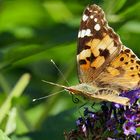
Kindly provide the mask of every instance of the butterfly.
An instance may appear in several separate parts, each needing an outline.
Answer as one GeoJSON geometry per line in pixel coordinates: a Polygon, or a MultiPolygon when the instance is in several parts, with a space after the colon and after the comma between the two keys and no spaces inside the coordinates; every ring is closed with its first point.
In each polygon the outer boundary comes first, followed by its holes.
{"type": "MultiPolygon", "coordinates": [[[[83,14],[78,35],[77,63],[78,74],[80,83],[79,85],[68,87],[62,85],[54,84],[61,87],[62,87],[73,94],[79,96],[81,96],[86,99],[89,100],[99,99],[100,100],[118,103],[124,105],[129,105],[129,98],[119,96],[120,92],[131,90],[140,87],[140,61],[138,57],[134,54],[132,50],[123,45],[119,37],[109,25],[105,17],[104,11],[97,5],[93,4],[94,5],[88,5],[84,11],[83,14]]],[[[53,84],[55,83],[47,82],[53,84]]]]}

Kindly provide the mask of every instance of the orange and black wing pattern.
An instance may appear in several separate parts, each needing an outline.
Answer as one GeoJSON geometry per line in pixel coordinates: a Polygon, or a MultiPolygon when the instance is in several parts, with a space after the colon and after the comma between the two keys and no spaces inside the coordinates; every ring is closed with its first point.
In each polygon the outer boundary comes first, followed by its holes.
{"type": "Polygon", "coordinates": [[[81,23],[78,35],[78,41],[77,60],[79,79],[81,83],[92,83],[101,86],[105,85],[104,86],[108,85],[113,87],[116,89],[121,89],[123,90],[132,89],[139,86],[140,74],[140,62],[136,55],[128,48],[124,46],[121,42],[119,37],[108,24],[103,11],[100,7],[94,4],[95,5],[91,5],[87,6],[83,14],[81,21],[81,23]],[[134,79],[131,82],[130,81],[129,83],[130,79],[134,79]]]}

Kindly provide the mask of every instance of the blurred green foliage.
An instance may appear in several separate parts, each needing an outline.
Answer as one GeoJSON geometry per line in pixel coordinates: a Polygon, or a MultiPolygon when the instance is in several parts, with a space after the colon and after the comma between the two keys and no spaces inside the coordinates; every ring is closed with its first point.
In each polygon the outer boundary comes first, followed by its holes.
{"type": "Polygon", "coordinates": [[[53,59],[68,80],[71,85],[78,83],[76,64],[76,47],[77,35],[81,16],[84,9],[89,3],[95,3],[100,5],[105,11],[109,24],[120,36],[123,43],[132,49],[140,57],[139,37],[140,37],[140,0],[131,1],[133,0],[107,0],[101,1],[95,0],[93,1],[67,0],[68,1],[60,0],[2,0],[0,2],[0,115],[0,140],[24,140],[60,140],[64,139],[63,133],[65,130],[69,130],[74,127],[74,121],[78,114],[78,105],[74,104],[70,95],[64,92],[50,98],[43,100],[32,102],[32,98],[37,98],[48,95],[60,90],[59,88],[48,85],[42,82],[41,79],[63,84],[67,84],[66,82],[49,60],[53,59]],[[32,79],[30,79],[28,74],[22,75],[25,73],[29,73],[32,79]],[[9,135],[8,139],[5,134],[9,135]],[[21,80],[17,80],[21,77],[21,80]]]}

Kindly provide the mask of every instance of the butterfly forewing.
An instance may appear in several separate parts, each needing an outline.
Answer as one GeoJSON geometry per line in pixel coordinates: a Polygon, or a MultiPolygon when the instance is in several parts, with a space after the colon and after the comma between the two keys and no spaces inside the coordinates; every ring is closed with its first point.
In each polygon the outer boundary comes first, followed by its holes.
{"type": "Polygon", "coordinates": [[[78,35],[78,44],[77,59],[79,75],[80,81],[89,83],[93,81],[104,69],[108,64],[110,62],[118,55],[121,49],[121,43],[119,39],[119,38],[108,25],[106,20],[105,19],[104,13],[102,9],[96,5],[89,5],[85,10],[82,17],[80,28],[78,35]]]}
{"type": "Polygon", "coordinates": [[[103,86],[107,87],[108,86],[118,90],[124,90],[133,89],[137,87],[139,87],[140,75],[140,62],[138,58],[136,56],[131,50],[124,46],[122,44],[118,35],[114,32],[112,28],[109,27],[107,22],[105,18],[103,10],[98,6],[96,5],[89,5],[85,10],[82,17],[80,28],[78,35],[78,43],[77,60],[79,76],[80,82],[91,83],[95,84],[102,87],[103,86]]]}

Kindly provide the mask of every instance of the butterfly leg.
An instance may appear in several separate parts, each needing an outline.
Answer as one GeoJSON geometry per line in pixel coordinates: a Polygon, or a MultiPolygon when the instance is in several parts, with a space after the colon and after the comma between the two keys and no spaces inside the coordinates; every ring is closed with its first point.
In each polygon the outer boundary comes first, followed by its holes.
{"type": "Polygon", "coordinates": [[[94,108],[95,102],[93,102],[91,106],[91,108],[95,109],[94,108]]]}
{"type": "Polygon", "coordinates": [[[85,103],[79,106],[79,109],[83,108],[84,106],[88,104],[86,101],[85,103]]]}
{"type": "Polygon", "coordinates": [[[85,103],[79,106],[77,104],[76,110],[78,110],[78,114],[79,112],[80,116],[83,116],[83,109],[84,111],[83,107],[85,108],[87,108],[83,106],[86,106],[87,104],[87,102],[85,102],[85,103]]]}
{"type": "Polygon", "coordinates": [[[72,95],[72,99],[73,103],[77,103],[75,104],[79,103],[79,99],[72,94],[70,95],[72,95]]]}

